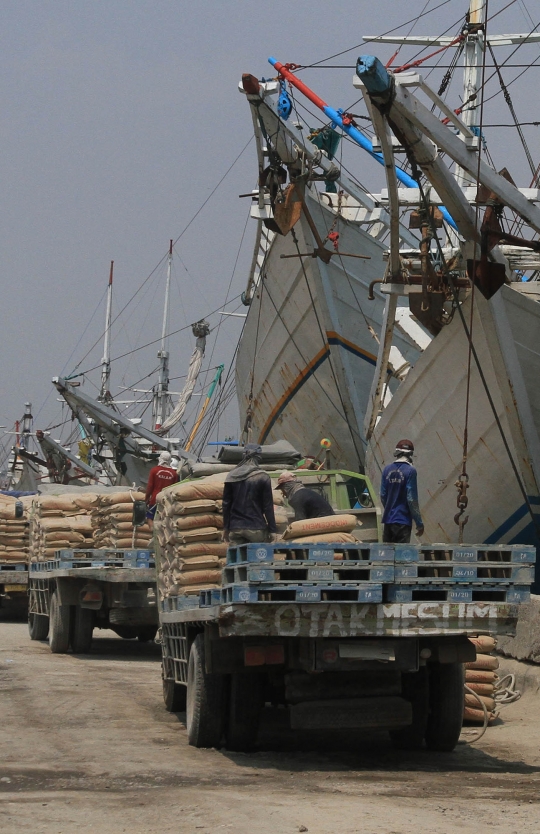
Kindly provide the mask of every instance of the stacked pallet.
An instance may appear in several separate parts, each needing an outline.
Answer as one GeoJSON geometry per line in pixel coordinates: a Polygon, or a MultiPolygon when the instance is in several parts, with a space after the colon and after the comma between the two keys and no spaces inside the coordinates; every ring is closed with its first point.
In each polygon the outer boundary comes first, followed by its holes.
{"type": "Polygon", "coordinates": [[[298,543],[315,543],[319,542],[336,543],[354,543],[358,541],[351,533],[357,527],[358,519],[352,514],[340,514],[297,521],[292,522],[285,530],[283,536],[283,540],[298,543]]]}
{"type": "Polygon", "coordinates": [[[24,562],[28,561],[29,534],[28,511],[31,501],[31,497],[24,497],[17,499],[12,496],[0,495],[0,562],[24,562]],[[15,506],[18,499],[23,506],[24,514],[21,518],[15,518],[15,506]]]}
{"type": "Polygon", "coordinates": [[[488,723],[492,723],[497,718],[498,714],[496,710],[495,693],[496,684],[498,677],[496,672],[499,667],[499,660],[490,653],[495,650],[496,642],[491,636],[481,636],[476,638],[470,638],[471,642],[475,645],[477,653],[476,660],[465,664],[465,679],[466,687],[476,694],[465,691],[464,721],[483,724],[485,719],[484,711],[478,699],[482,701],[488,713],[488,723]]]}
{"type": "Polygon", "coordinates": [[[29,539],[29,553],[30,561],[42,561],[54,558],[55,552],[60,549],[91,549],[93,545],[93,529],[86,505],[89,494],[85,494],[82,503],[79,496],[72,494],[61,495],[40,495],[33,498],[30,512],[29,539]]]}
{"type": "MultiPolygon", "coordinates": [[[[228,545],[223,540],[223,526],[222,503],[224,484],[227,473],[219,473],[208,477],[173,485],[157,495],[158,512],[154,528],[160,551],[158,579],[158,587],[162,598],[177,596],[196,597],[200,591],[219,588],[228,545]]],[[[288,518],[283,506],[283,498],[277,490],[273,493],[274,511],[279,532],[287,527],[288,518]]]]}
{"type": "Polygon", "coordinates": [[[133,527],[133,506],[135,501],[144,500],[144,493],[131,490],[98,495],[93,506],[89,508],[94,535],[94,547],[100,549],[128,549],[132,548],[141,549],[148,549],[151,545],[153,534],[147,522],[139,527],[133,527]]]}

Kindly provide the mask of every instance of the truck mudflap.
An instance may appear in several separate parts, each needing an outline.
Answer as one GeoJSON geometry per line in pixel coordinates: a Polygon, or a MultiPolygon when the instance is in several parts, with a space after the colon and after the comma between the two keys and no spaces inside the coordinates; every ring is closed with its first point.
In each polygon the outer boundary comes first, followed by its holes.
{"type": "Polygon", "coordinates": [[[241,605],[223,606],[216,611],[220,637],[244,636],[279,637],[324,637],[397,636],[471,634],[483,633],[513,635],[516,627],[519,606],[515,604],[488,602],[458,603],[440,602],[369,604],[340,602],[332,603],[300,604],[296,603],[241,605]]]}

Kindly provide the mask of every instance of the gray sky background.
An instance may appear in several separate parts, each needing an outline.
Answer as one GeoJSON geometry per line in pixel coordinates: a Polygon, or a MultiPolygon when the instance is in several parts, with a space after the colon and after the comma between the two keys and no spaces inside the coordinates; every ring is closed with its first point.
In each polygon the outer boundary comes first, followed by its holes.
{"type": "MultiPolygon", "coordinates": [[[[53,375],[88,369],[100,363],[109,261],[115,259],[114,314],[118,313],[166,253],[169,238],[177,238],[248,141],[252,132],[249,107],[236,88],[243,71],[267,77],[273,74],[266,57],[309,64],[360,43],[363,34],[383,33],[422,12],[427,0],[352,0],[296,2],[147,0],[19,0],[0,3],[1,249],[2,304],[1,308],[0,421],[9,428],[22,413],[24,400],[32,400],[36,427],[44,428],[63,419],[50,380],[53,375]]],[[[246,287],[255,221],[246,222],[250,202],[237,197],[255,186],[256,153],[252,142],[204,209],[179,240],[174,261],[171,330],[180,328],[223,306],[227,295],[233,299],[246,287]]],[[[165,273],[163,262],[114,326],[113,358],[160,335],[165,273]]],[[[355,102],[351,70],[310,70],[301,77],[335,107],[355,102]]],[[[529,185],[530,176],[513,130],[486,132],[498,168],[507,165],[520,185],[529,185]]],[[[112,364],[112,392],[147,375],[158,363],[157,344],[112,364]]],[[[530,31],[540,20],[540,0],[519,0],[494,20],[491,32],[530,31]]],[[[414,33],[458,32],[457,22],[469,6],[467,0],[454,0],[418,22],[414,33]]],[[[228,318],[208,339],[207,367],[231,359],[242,320],[228,318]]],[[[537,95],[530,96],[540,82],[540,68],[533,68],[510,89],[521,119],[538,121],[537,95]]],[[[361,181],[378,190],[383,186],[382,170],[358,151],[347,149],[348,161],[361,181]]],[[[171,376],[184,375],[194,340],[189,329],[171,338],[171,376]]],[[[360,53],[376,53],[385,61],[394,49],[370,44],[331,61],[352,65],[360,53]]],[[[485,120],[510,121],[500,94],[486,111],[485,120]]],[[[539,56],[539,45],[521,47],[514,60],[526,64],[539,56]]],[[[525,129],[534,155],[538,156],[538,128],[525,129]]],[[[489,0],[490,15],[503,8],[509,0],[489,0]]],[[[236,430],[234,411],[221,428],[223,433],[236,430]]],[[[96,372],[85,381],[85,391],[96,393],[96,372]]],[[[459,89],[454,87],[449,101],[459,106],[459,89]]],[[[522,70],[508,68],[503,74],[508,81],[522,70]]],[[[418,50],[409,47],[399,56],[405,60],[418,50]]],[[[493,79],[487,91],[495,93],[499,85],[493,79]]],[[[501,62],[511,50],[501,49],[498,54],[501,62]]]]}

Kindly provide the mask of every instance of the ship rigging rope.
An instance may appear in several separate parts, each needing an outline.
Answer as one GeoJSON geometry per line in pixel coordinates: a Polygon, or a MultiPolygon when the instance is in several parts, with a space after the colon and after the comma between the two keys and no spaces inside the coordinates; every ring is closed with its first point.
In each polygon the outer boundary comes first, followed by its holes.
{"type": "MultiPolygon", "coordinates": [[[[110,363],[116,361],[148,347],[161,342],[161,336],[153,340],[113,358],[111,358],[110,363]]],[[[87,369],[76,374],[70,375],[69,380],[79,376],[83,376],[101,367],[101,362],[100,364],[87,369]]],[[[190,324],[169,332],[165,335],[168,337],[175,335],[186,330],[190,329],[192,325],[190,324]]],[[[208,318],[220,311],[224,304],[221,304],[210,313],[204,314],[203,318],[208,318]]],[[[229,300],[228,305],[241,298],[240,294],[229,300]]]]}
{"type": "MultiPolygon", "coordinates": [[[[175,246],[192,224],[214,195],[241,157],[251,143],[254,137],[251,134],[248,140],[207,197],[200,206],[174,241],[172,246],[175,246]]],[[[111,325],[115,323],[120,315],[123,313],[150,280],[168,256],[168,249],[142,283],[131,297],[112,320],[111,325]]],[[[101,334],[75,367],[70,377],[75,373],[94,348],[100,343],[105,335],[103,331],[101,334]]],[[[179,330],[165,335],[169,336],[181,331],[179,330]]],[[[137,348],[123,355],[127,355],[141,348],[137,348]]],[[[91,369],[91,371],[101,366],[101,362],[96,368],[91,369]]],[[[161,338],[154,341],[160,342],[161,338]]],[[[150,342],[147,346],[156,342],[150,342]]]]}
{"type": "MultiPolygon", "coordinates": [[[[314,312],[321,338],[323,343],[323,347],[329,346],[328,338],[322,327],[319,316],[306,271],[303,257],[300,252],[298,241],[294,228],[291,228],[291,234],[297,251],[297,255],[300,260],[302,271],[310,299],[311,305],[314,312]]],[[[347,412],[339,383],[336,374],[330,349],[329,348],[328,360],[338,396],[343,410],[344,419],[347,425],[355,449],[360,462],[362,459],[362,454],[358,447],[355,436],[356,432],[348,417],[347,412]]]]}
{"type": "Polygon", "coordinates": [[[536,168],[522,129],[516,114],[513,103],[507,88],[503,79],[502,74],[496,60],[494,51],[488,40],[487,45],[497,72],[499,80],[504,97],[509,109],[522,144],[533,177],[535,176],[536,168]]]}
{"type": "MultiPolygon", "coordinates": [[[[354,46],[333,54],[326,58],[318,61],[311,64],[298,66],[297,69],[304,69],[317,67],[321,64],[352,51],[357,49],[364,45],[363,39],[359,44],[354,45],[354,46]]],[[[418,17],[416,16],[383,33],[378,37],[383,37],[394,32],[411,23],[417,23],[418,17]]],[[[421,14],[422,18],[436,11],[451,2],[451,0],[444,0],[433,8],[421,14]]]]}

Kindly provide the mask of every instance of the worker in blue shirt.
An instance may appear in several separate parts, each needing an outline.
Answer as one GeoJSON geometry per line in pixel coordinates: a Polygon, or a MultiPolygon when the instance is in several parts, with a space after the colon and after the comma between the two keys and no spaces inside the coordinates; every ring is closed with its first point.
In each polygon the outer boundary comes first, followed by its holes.
{"type": "Polygon", "coordinates": [[[417,535],[421,536],[425,530],[419,508],[417,486],[417,472],[412,463],[412,459],[414,452],[414,446],[411,441],[405,439],[398,442],[394,453],[395,461],[384,468],[382,476],[380,495],[384,509],[382,521],[383,525],[383,541],[390,543],[410,543],[413,519],[415,523],[417,535]]]}

